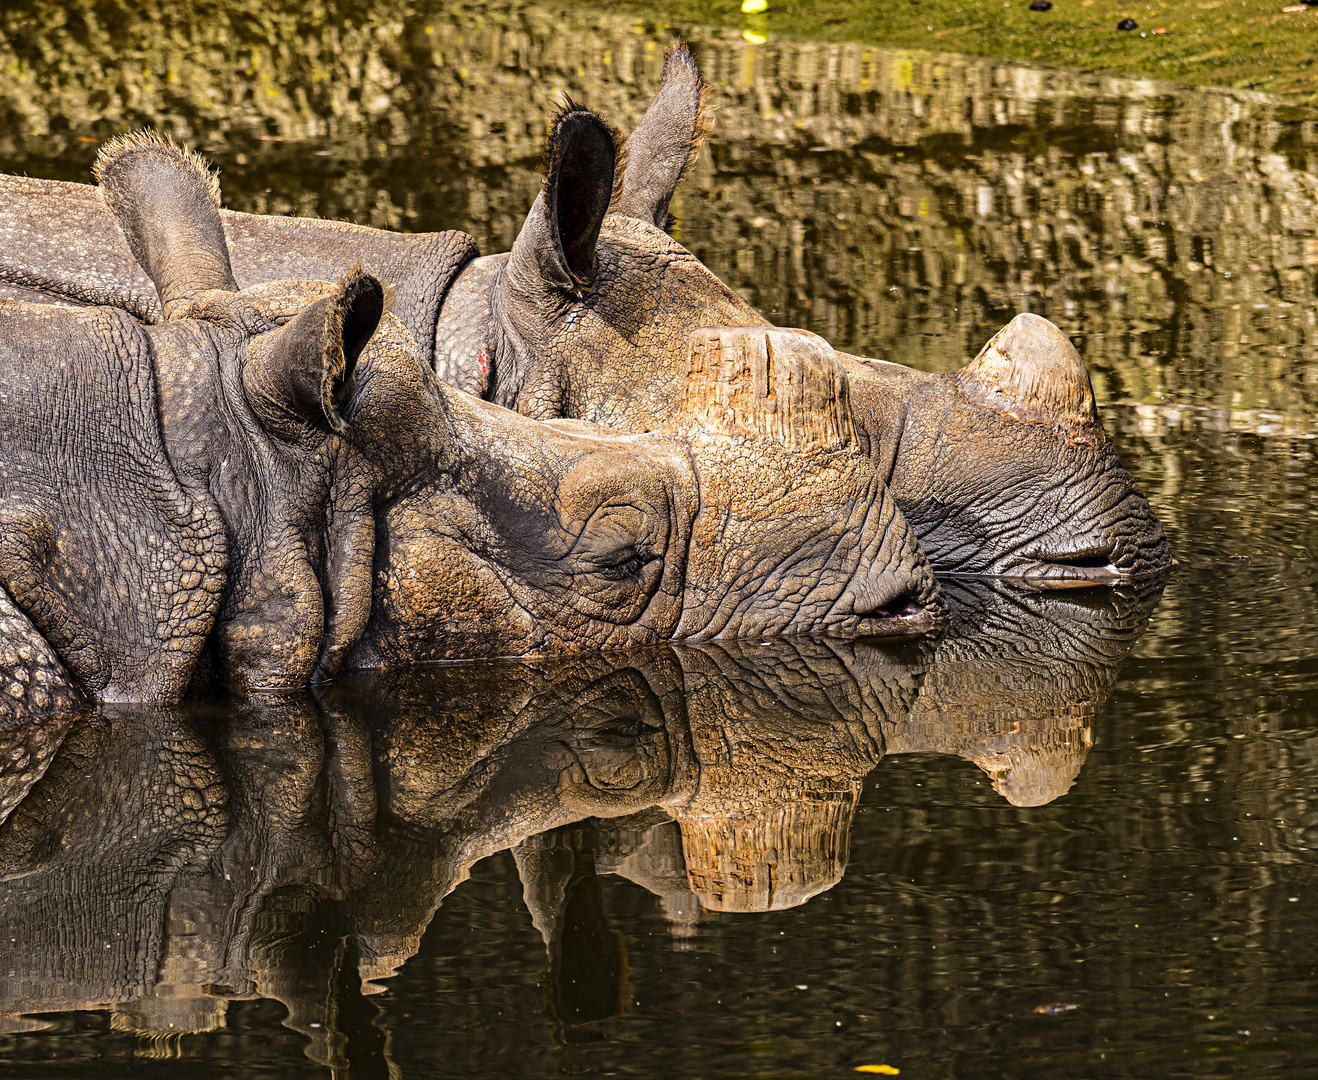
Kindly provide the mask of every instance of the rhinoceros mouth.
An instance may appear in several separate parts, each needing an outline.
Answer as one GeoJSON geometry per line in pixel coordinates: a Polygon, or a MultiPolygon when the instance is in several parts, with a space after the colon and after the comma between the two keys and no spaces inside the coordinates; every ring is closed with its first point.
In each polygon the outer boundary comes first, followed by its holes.
{"type": "Polygon", "coordinates": [[[1092,548],[1074,552],[1031,553],[1027,555],[1028,562],[1001,576],[1019,579],[1035,587],[1057,589],[1106,585],[1128,580],[1131,576],[1130,569],[1118,565],[1110,548],[1092,548]]]}
{"type": "Polygon", "coordinates": [[[851,631],[861,637],[899,638],[919,636],[929,633],[941,625],[944,614],[940,606],[921,599],[916,593],[908,591],[900,594],[874,610],[858,613],[859,617],[851,631]]]}

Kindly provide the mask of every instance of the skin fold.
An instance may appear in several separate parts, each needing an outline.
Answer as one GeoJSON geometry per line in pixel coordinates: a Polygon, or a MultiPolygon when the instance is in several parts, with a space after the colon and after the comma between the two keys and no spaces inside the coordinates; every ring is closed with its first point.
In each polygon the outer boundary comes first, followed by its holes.
{"type": "MultiPolygon", "coordinates": [[[[650,432],[672,422],[680,409],[690,333],[703,326],[764,326],[764,319],[664,231],[670,198],[696,157],[709,126],[706,87],[689,53],[680,46],[669,55],[656,99],[623,145],[603,119],[571,102],[558,117],[550,140],[545,183],[510,253],[478,257],[469,237],[456,233],[401,235],[335,222],[222,213],[240,285],[291,277],[335,280],[352,260],[397,288],[395,311],[440,379],[536,419],[576,418],[631,432],[650,432]]],[[[960,372],[933,376],[894,364],[845,356],[857,437],[878,463],[936,571],[1030,579],[1039,584],[1069,586],[1156,577],[1172,565],[1161,527],[1098,421],[1088,376],[1065,336],[1041,319],[1023,316],[994,339],[1014,364],[981,357],[960,372]]],[[[0,180],[0,290],[21,297],[59,296],[81,303],[110,303],[148,320],[161,318],[160,298],[128,253],[95,189],[82,185],[6,177],[0,180]]]]}
{"type": "MultiPolygon", "coordinates": [[[[718,398],[717,372],[693,383],[691,403],[663,432],[630,436],[576,421],[545,425],[440,383],[402,324],[385,310],[390,299],[377,279],[353,266],[339,281],[269,281],[239,289],[233,277],[213,176],[191,155],[156,137],[134,136],[107,147],[98,164],[102,199],[162,302],[162,321],[145,325],[120,308],[0,300],[0,357],[10,389],[0,396],[7,465],[0,473],[0,612],[5,643],[35,674],[19,693],[40,710],[56,709],[69,685],[99,701],[172,701],[213,681],[237,690],[292,689],[344,667],[648,645],[664,641],[822,633],[902,636],[934,629],[943,610],[931,572],[871,458],[850,438],[805,444],[766,430],[719,428],[705,404],[718,398]]],[[[804,341],[794,362],[836,375],[838,360],[822,343],[804,341]]],[[[827,401],[841,424],[847,399],[839,389],[827,401]]],[[[748,346],[766,364],[767,337],[748,346]]]]}

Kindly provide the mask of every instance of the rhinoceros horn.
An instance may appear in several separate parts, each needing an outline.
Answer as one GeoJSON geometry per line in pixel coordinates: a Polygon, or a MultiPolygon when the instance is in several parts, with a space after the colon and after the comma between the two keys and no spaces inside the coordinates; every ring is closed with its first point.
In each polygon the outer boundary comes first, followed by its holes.
{"type": "Polygon", "coordinates": [[[822,338],[805,331],[763,326],[702,328],[690,333],[688,371],[676,424],[680,431],[695,429],[730,436],[768,436],[799,450],[840,449],[854,444],[855,436],[850,409],[848,379],[834,350],[822,338]]]}
{"type": "Polygon", "coordinates": [[[1093,391],[1086,367],[1068,338],[1050,321],[1032,313],[1021,313],[992,338],[973,361],[956,376],[962,391],[975,402],[1017,419],[1081,428],[1098,424],[1093,391]]]}
{"type": "Polygon", "coordinates": [[[239,291],[232,273],[220,212],[218,180],[199,156],[176,146],[169,138],[154,132],[140,131],[107,142],[99,154],[93,170],[106,203],[124,235],[134,257],[156,285],[166,321],[186,314],[190,301],[205,290],[239,291]]]}

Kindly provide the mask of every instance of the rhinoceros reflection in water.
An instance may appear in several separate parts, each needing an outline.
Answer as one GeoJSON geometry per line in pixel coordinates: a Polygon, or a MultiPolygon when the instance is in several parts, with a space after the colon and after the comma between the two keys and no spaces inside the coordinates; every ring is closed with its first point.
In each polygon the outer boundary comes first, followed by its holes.
{"type": "Polygon", "coordinates": [[[40,746],[14,741],[0,804],[12,808],[0,829],[0,1009],[12,1030],[32,1026],[21,1014],[107,1006],[121,1029],[155,1034],[203,1030],[223,1024],[227,1000],[266,997],[282,1001],[317,1061],[344,1061],[346,1037],[334,1018],[372,1008],[364,1001],[414,953],[437,907],[483,857],[510,849],[524,878],[525,897],[549,950],[551,1000],[565,1032],[622,1008],[625,965],[605,910],[599,874],[619,873],[659,894],[680,939],[693,933],[700,909],[746,911],[790,907],[837,883],[846,867],[851,823],[862,782],[887,751],[955,754],[980,762],[1012,801],[1035,802],[1065,790],[1089,747],[1088,725],[1157,597],[1096,593],[1089,601],[976,585],[954,587],[954,630],[935,648],[923,643],[894,652],[863,644],[805,640],[762,646],[708,645],[358,676],[324,694],[248,700],[201,714],[163,711],[105,712],[52,731],[40,746]],[[604,977],[581,987],[583,957],[604,977]]]}

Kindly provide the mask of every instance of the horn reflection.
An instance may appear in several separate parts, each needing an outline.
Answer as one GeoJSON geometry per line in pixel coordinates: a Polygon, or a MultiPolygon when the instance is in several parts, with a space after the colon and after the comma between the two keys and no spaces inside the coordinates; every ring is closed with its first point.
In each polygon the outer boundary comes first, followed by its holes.
{"type": "Polygon", "coordinates": [[[1075,780],[1093,740],[1093,719],[1158,598],[1158,589],[1042,594],[976,581],[949,585],[954,622],[942,641],[895,650],[857,642],[815,640],[638,650],[544,662],[491,663],[366,674],[322,692],[174,710],[103,710],[15,741],[0,807],[0,1030],[36,1030],[27,1014],[106,1009],[113,1028],[143,1036],[145,1054],[176,1053],[179,1038],[225,1026],[233,1002],[267,998],[282,1003],[310,1058],[334,1069],[371,1060],[387,1071],[390,1035],[372,998],[417,950],[439,904],[489,855],[510,851],[547,955],[546,1003],[561,1042],[595,1038],[600,1021],[629,1008],[634,988],[624,933],[609,917],[610,874],[655,893],[678,948],[688,947],[708,912],[768,911],[796,906],[833,887],[846,871],[852,820],[870,773],[868,801],[883,802],[883,756],[918,752],[969,759],[1016,806],[1035,806],[1061,796],[1075,780]]]}

